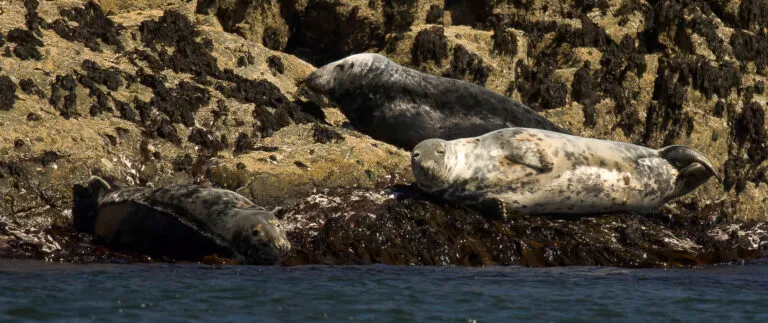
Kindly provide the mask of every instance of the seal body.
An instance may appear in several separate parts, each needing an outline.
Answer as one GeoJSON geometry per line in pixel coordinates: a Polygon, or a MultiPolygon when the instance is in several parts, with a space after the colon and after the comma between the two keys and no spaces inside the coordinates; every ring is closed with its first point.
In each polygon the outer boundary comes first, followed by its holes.
{"type": "Polygon", "coordinates": [[[491,131],[512,126],[535,128],[567,133],[564,129],[551,122],[528,107],[510,98],[469,82],[427,74],[399,65],[379,54],[367,53],[353,55],[321,67],[311,74],[304,83],[313,91],[323,93],[336,103],[349,120],[352,126],[374,138],[409,150],[418,143],[429,138],[454,139],[481,135],[491,131]]]}
{"type": "Polygon", "coordinates": [[[243,264],[275,264],[291,247],[280,227],[278,219],[270,212],[256,205],[246,198],[232,191],[195,185],[179,185],[160,188],[146,188],[142,187],[113,189],[103,179],[93,177],[87,187],[75,185],[75,206],[72,213],[75,229],[94,234],[106,245],[112,248],[137,251],[156,257],[168,256],[175,259],[197,261],[208,255],[215,254],[219,256],[235,258],[243,264]]]}
{"type": "Polygon", "coordinates": [[[457,202],[482,206],[497,203],[506,211],[530,214],[577,214],[623,212],[651,213],[670,200],[690,192],[713,176],[720,177],[710,161],[702,154],[685,146],[671,146],[656,150],[632,144],[579,137],[537,129],[509,128],[491,132],[483,136],[453,140],[429,139],[417,145],[412,153],[412,167],[419,187],[428,192],[457,202]]]}

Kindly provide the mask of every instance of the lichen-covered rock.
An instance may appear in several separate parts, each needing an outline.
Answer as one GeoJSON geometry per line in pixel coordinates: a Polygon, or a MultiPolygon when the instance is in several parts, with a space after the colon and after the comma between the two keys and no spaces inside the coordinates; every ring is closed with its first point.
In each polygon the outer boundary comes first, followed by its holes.
{"type": "Polygon", "coordinates": [[[759,256],[766,248],[764,221],[768,220],[768,164],[765,111],[768,106],[768,10],[764,1],[644,0],[558,2],[550,0],[514,1],[364,0],[244,1],[226,0],[56,1],[25,0],[0,2],[0,257],[29,257],[72,261],[149,260],[142,256],[109,253],[70,229],[71,186],[97,173],[129,184],[152,185],[199,183],[231,188],[263,205],[283,207],[297,252],[284,263],[499,264],[556,265],[581,264],[651,266],[700,264],[759,256]],[[629,215],[613,215],[573,220],[525,217],[494,222],[470,211],[415,195],[391,198],[384,187],[412,182],[407,153],[350,130],[343,115],[323,99],[296,86],[317,66],[364,50],[381,53],[408,67],[475,83],[521,101],[576,134],[658,147],[673,144],[688,145],[708,155],[726,178],[722,184],[710,181],[663,212],[675,221],[629,215]]]}
{"type": "Polygon", "coordinates": [[[276,52],[221,30],[218,26],[195,22],[191,9],[179,6],[167,11],[121,9],[111,17],[95,2],[40,2],[31,0],[3,5],[0,34],[8,36],[11,55],[0,59],[0,224],[14,229],[0,235],[0,248],[31,246],[30,252],[0,251],[3,255],[26,254],[36,257],[62,249],[55,257],[74,257],[83,250],[61,246],[69,231],[72,185],[84,182],[92,174],[107,176],[129,185],[161,186],[176,183],[202,183],[234,188],[266,206],[275,206],[306,196],[317,189],[336,186],[380,187],[409,180],[408,154],[364,136],[326,124],[324,109],[299,94],[296,84],[314,69],[308,64],[288,54],[276,52]],[[22,239],[16,232],[38,233],[38,240],[22,239]],[[313,136],[315,122],[328,133],[313,136]],[[32,16],[40,30],[26,28],[32,16]],[[32,48],[15,52],[20,45],[32,48]],[[34,48],[40,55],[26,55],[34,48]]]}

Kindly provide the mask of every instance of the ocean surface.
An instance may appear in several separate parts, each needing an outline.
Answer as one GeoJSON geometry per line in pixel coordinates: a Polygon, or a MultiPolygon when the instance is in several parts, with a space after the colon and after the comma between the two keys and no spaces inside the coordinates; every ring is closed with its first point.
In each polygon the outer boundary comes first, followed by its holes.
{"type": "Polygon", "coordinates": [[[74,265],[0,259],[0,322],[39,320],[74,321],[148,321],[169,322],[197,320],[275,322],[302,321],[384,321],[399,322],[448,321],[458,322],[515,321],[663,321],[677,320],[714,321],[768,321],[768,263],[718,266],[688,269],[625,269],[604,267],[533,268],[517,267],[464,268],[460,267],[402,267],[380,266],[331,267],[323,266],[285,267],[219,266],[187,264],[112,265],[74,265]]]}

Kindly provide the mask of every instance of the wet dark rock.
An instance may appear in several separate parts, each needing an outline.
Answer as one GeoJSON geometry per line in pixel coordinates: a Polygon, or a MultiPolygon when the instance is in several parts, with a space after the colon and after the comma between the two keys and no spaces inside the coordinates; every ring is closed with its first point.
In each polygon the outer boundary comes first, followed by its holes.
{"type": "Polygon", "coordinates": [[[426,23],[431,24],[442,24],[442,21],[444,12],[442,8],[438,5],[432,4],[434,5],[431,5],[428,11],[426,18],[426,23]]]}
{"type": "Polygon", "coordinates": [[[35,95],[41,98],[45,98],[45,94],[39,86],[33,81],[34,80],[26,78],[28,79],[23,79],[19,81],[19,86],[24,93],[31,95],[35,95]]]}
{"type": "Polygon", "coordinates": [[[417,34],[411,49],[411,60],[414,65],[419,66],[431,60],[435,63],[438,64],[448,56],[448,43],[442,27],[435,26],[421,31],[417,34]]]}
{"type": "Polygon", "coordinates": [[[17,99],[16,92],[17,87],[10,77],[6,76],[0,76],[0,111],[8,111],[12,109],[17,99]]]}
{"type": "Polygon", "coordinates": [[[8,42],[15,43],[16,45],[13,50],[13,52],[20,60],[27,60],[31,59],[38,60],[42,60],[42,55],[39,50],[39,47],[43,47],[45,44],[30,31],[24,29],[16,28],[8,31],[7,38],[8,42]]]}
{"type": "Polygon", "coordinates": [[[268,67],[273,73],[278,74],[283,74],[285,71],[285,67],[282,60],[279,56],[273,55],[271,55],[267,60],[268,67]]]}
{"type": "Polygon", "coordinates": [[[106,15],[101,7],[95,1],[89,1],[82,7],[75,7],[67,9],[61,9],[59,13],[65,18],[60,18],[50,23],[49,28],[61,37],[72,42],[81,42],[88,48],[94,51],[101,52],[101,43],[114,47],[116,51],[120,52],[124,50],[124,45],[120,39],[120,35],[125,29],[123,26],[115,23],[106,15]],[[77,24],[71,24],[72,21],[77,24]]]}
{"type": "Polygon", "coordinates": [[[344,136],[343,136],[335,130],[331,129],[331,128],[316,122],[312,128],[312,134],[315,142],[325,144],[332,142],[341,142],[345,140],[344,136]]]}
{"type": "MultiPolygon", "coordinates": [[[[492,220],[470,209],[459,208],[424,198],[410,187],[394,189],[394,198],[387,196],[393,192],[346,191],[311,197],[281,212],[285,223],[290,223],[288,237],[293,246],[292,253],[282,262],[287,265],[308,264],[353,265],[380,263],[394,265],[521,265],[532,266],[605,265],[627,267],[693,266],[730,261],[745,257],[759,257],[767,252],[765,247],[740,244],[738,236],[717,205],[705,207],[694,213],[683,207],[683,214],[671,221],[658,217],[623,214],[566,218],[541,216],[514,216],[501,220],[492,220]]],[[[765,235],[759,232],[764,223],[737,225],[739,233],[756,237],[765,235]]]]}

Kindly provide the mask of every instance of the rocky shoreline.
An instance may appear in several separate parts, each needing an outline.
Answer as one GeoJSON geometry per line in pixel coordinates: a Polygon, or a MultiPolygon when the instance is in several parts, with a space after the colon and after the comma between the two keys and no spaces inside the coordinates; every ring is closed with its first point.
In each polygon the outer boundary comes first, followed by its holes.
{"type": "Polygon", "coordinates": [[[760,1],[577,1],[571,8],[549,1],[415,1],[216,1],[150,0],[127,2],[104,0],[98,2],[26,0],[0,3],[0,258],[29,258],[71,262],[115,262],[173,261],[105,250],[71,228],[72,186],[95,174],[131,185],[205,184],[231,189],[269,208],[277,207],[294,249],[281,264],[522,265],[532,266],[603,265],[630,267],[691,266],[765,257],[768,251],[765,121],[768,44],[768,5],[760,1]],[[712,181],[653,218],[621,213],[571,219],[519,216],[500,221],[485,218],[471,210],[430,199],[413,190],[408,153],[352,130],[340,112],[324,98],[302,90],[299,83],[319,65],[361,51],[381,52],[399,63],[431,73],[474,82],[521,101],[575,134],[658,147],[671,144],[686,144],[709,155],[725,177],[723,185],[712,181]]]}

